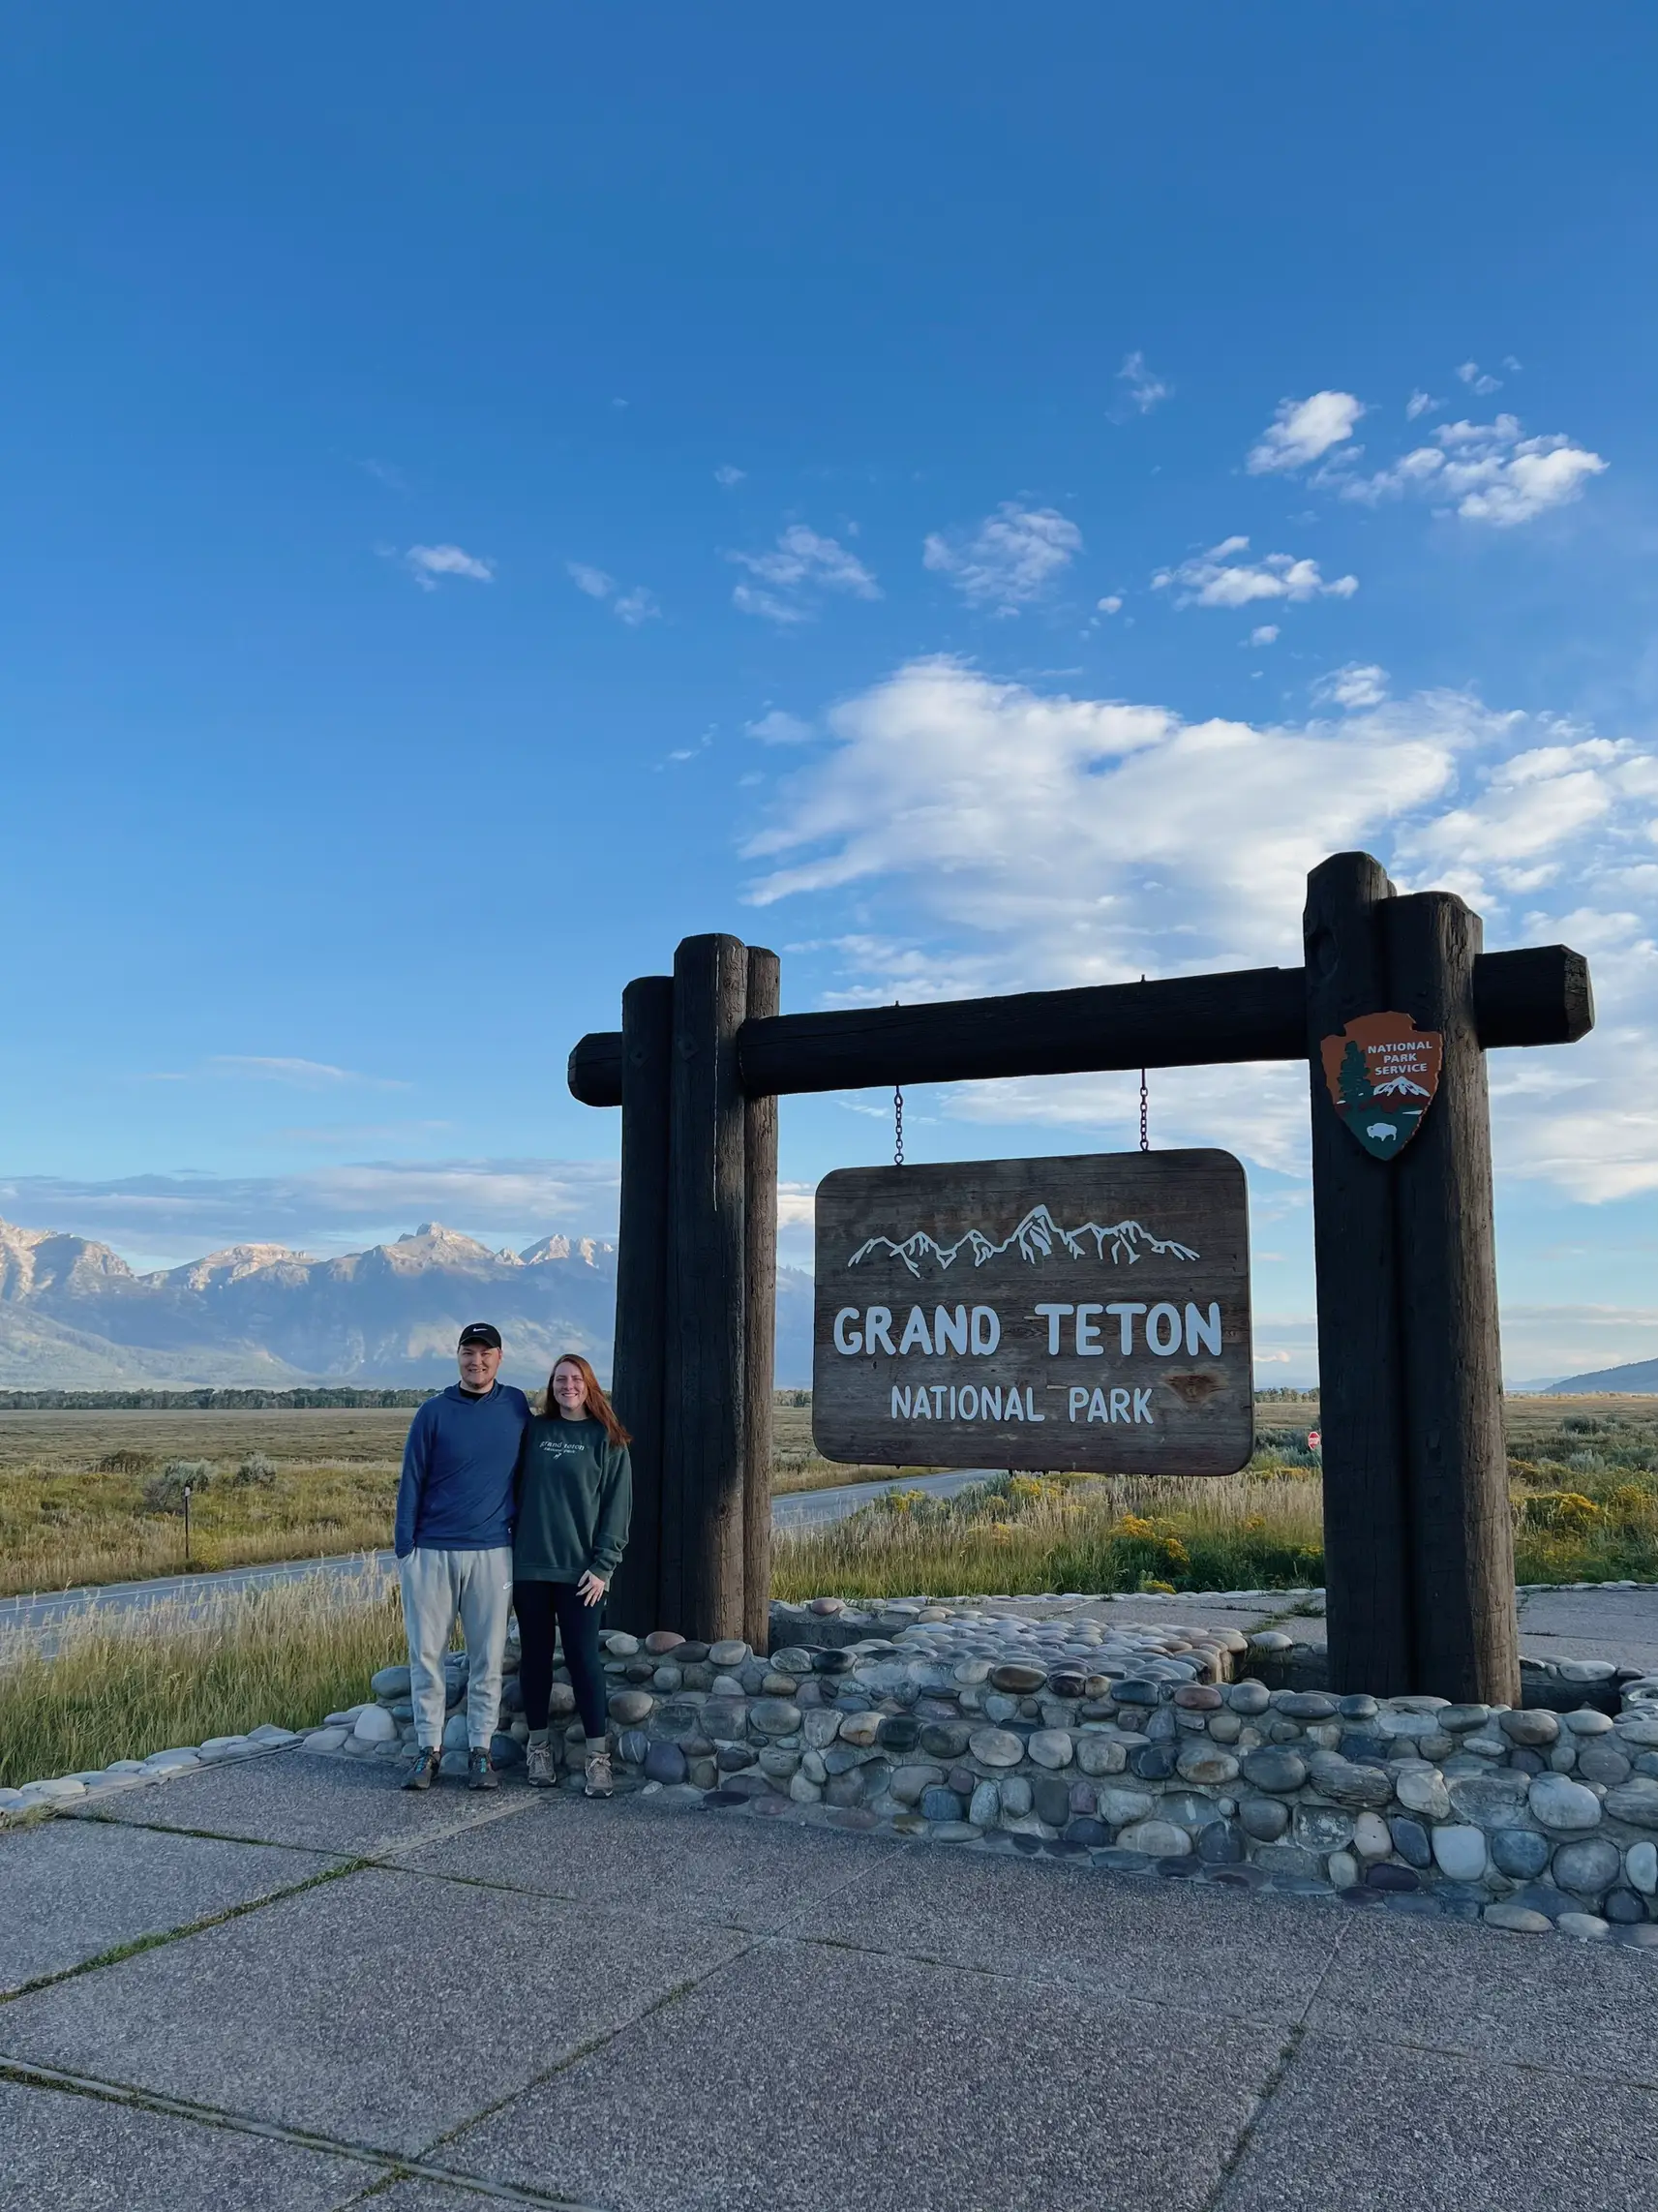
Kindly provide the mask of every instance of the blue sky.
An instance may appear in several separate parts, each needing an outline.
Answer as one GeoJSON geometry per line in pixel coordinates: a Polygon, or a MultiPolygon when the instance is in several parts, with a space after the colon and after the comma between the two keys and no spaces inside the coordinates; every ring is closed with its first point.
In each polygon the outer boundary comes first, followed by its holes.
{"type": "MultiPolygon", "coordinates": [[[[1602,1026],[1573,1051],[1492,1058],[1507,1365],[1521,1378],[1658,1351],[1658,654],[1654,649],[1654,18],[1635,5],[1599,11],[1592,39],[1524,0],[1508,7],[1132,11],[1108,5],[575,10],[68,8],[8,26],[0,151],[0,297],[6,367],[0,666],[6,970],[0,984],[0,1214],[103,1236],[138,1261],[267,1237],[336,1251],[435,1217],[502,1243],[612,1221],[616,1125],[566,1096],[564,1053],[689,931],[720,927],[779,948],[792,1009],[1297,958],[1302,878],[1326,849],[1366,844],[1410,888],[1447,883],[1481,906],[1491,946],[1565,938],[1592,955],[1602,1026]]],[[[1153,1076],[1154,1138],[1228,1143],[1251,1167],[1263,1380],[1311,1371],[1304,1080],[1286,1069],[1153,1076]]],[[[912,1095],[913,1158],[1111,1148],[1130,1140],[1131,1083],[1081,1079],[912,1095]]],[[[786,1252],[807,1258],[810,1186],[827,1168],[888,1155],[888,1102],[865,1097],[785,1106],[786,1252]]]]}

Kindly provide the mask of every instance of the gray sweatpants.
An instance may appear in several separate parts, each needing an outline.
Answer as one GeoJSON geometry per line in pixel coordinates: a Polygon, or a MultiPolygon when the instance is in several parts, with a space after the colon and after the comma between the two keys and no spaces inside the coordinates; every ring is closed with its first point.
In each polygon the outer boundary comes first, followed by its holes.
{"type": "Polygon", "coordinates": [[[423,1749],[441,1743],[446,1711],[444,1658],[458,1613],[468,1659],[467,1730],[469,1748],[487,1750],[497,1722],[503,1655],[512,1598],[512,1549],[447,1550],[416,1547],[399,1562],[417,1738],[423,1749]]]}

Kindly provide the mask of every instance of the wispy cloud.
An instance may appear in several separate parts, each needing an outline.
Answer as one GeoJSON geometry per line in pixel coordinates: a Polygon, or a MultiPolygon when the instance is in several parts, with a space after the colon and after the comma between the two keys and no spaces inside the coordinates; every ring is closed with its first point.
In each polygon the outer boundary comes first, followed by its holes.
{"type": "MultiPolygon", "coordinates": [[[[1362,845],[1377,852],[1403,890],[1437,885],[1462,893],[1486,918],[1488,943],[1571,942],[1592,958],[1601,1025],[1570,1053],[1498,1055],[1491,1075],[1501,1170],[1594,1202],[1658,1188],[1658,752],[1560,721],[1492,709],[1465,692],[1433,692],[1390,701],[1377,666],[1356,662],[1325,679],[1320,698],[1343,712],[1287,726],[1218,718],[1190,724],[1163,707],[1041,694],[951,661],[914,661],[827,714],[831,742],[779,791],[770,824],[749,843],[757,903],[826,894],[826,915],[844,914],[849,886],[869,922],[863,941],[844,940],[848,1004],[923,995],[940,977],[972,990],[1043,987],[1280,960],[1298,943],[1306,871],[1332,849],[1362,845]],[[880,937],[882,911],[906,915],[904,928],[880,937]]],[[[1306,1168],[1306,1074],[1252,1070],[1251,1118],[1240,1148],[1299,1178],[1306,1168]]],[[[997,1121],[1114,1122],[1114,1077],[1005,1086],[980,1109],[952,1098],[947,1110],[997,1121]]],[[[1169,1140],[1210,1141],[1236,1103],[1235,1071],[1169,1072],[1159,1078],[1169,1140]]]]}
{"type": "Polygon", "coordinates": [[[660,619],[661,609],[652,592],[640,584],[622,592],[615,578],[589,562],[566,561],[566,571],[578,590],[591,598],[609,604],[612,612],[628,626],[635,627],[649,620],[660,619]]]}
{"type": "Polygon", "coordinates": [[[1287,398],[1280,403],[1274,418],[1245,460],[1248,471],[1253,474],[1295,471],[1317,461],[1335,447],[1349,440],[1355,425],[1367,410],[1356,395],[1335,390],[1321,390],[1303,400],[1287,398]]]}
{"type": "Polygon", "coordinates": [[[795,524],[782,530],[773,548],[761,553],[731,552],[726,558],[759,580],[755,585],[740,581],[733,590],[733,604],[740,611],[787,626],[813,620],[825,593],[835,592],[868,601],[883,596],[875,575],[836,539],[818,533],[804,524],[795,524]]]}
{"type": "Polygon", "coordinates": [[[1311,688],[1314,704],[1332,704],[1348,711],[1367,709],[1380,705],[1387,697],[1387,672],[1377,664],[1348,663],[1318,680],[1311,688]]]}
{"type": "Polygon", "coordinates": [[[769,745],[798,745],[807,742],[816,734],[811,723],[779,709],[770,709],[746,725],[747,734],[769,745]]]}
{"type": "Polygon", "coordinates": [[[1407,419],[1414,421],[1426,413],[1433,411],[1445,404],[1420,388],[1415,388],[1412,392],[1405,406],[1404,411],[1407,419]]]}
{"type": "Polygon", "coordinates": [[[1281,632],[1279,624],[1269,623],[1256,626],[1250,632],[1248,642],[1251,647],[1260,646],[1270,646],[1279,640],[1281,632]]]}
{"type": "Polygon", "coordinates": [[[1588,481],[1608,469],[1607,460],[1561,434],[1526,438],[1516,415],[1501,412],[1492,424],[1477,424],[1464,420],[1437,427],[1432,444],[1416,447],[1386,470],[1345,483],[1342,496],[1373,505],[1387,499],[1421,498],[1469,520],[1502,528],[1515,527],[1579,499],[1588,481]]]}
{"type": "Polygon", "coordinates": [[[530,1241],[556,1228],[614,1236],[618,1174],[613,1164],[536,1158],[487,1158],[346,1163],[284,1176],[237,1177],[188,1173],[106,1179],[0,1176],[0,1214],[22,1227],[58,1229],[181,1261],[228,1243],[281,1242],[326,1254],[371,1239],[393,1237],[427,1220],[471,1233],[530,1241]]]}
{"type": "Polygon", "coordinates": [[[1179,588],[1175,604],[1236,609],[1264,599],[1302,602],[1321,596],[1349,597],[1358,590],[1358,580],[1352,574],[1325,580],[1316,561],[1281,553],[1269,554],[1256,562],[1236,558],[1248,552],[1250,540],[1242,535],[1225,539],[1205,554],[1174,567],[1157,571],[1152,578],[1153,589],[1179,588]]]}
{"type": "Polygon", "coordinates": [[[410,488],[402,471],[390,464],[369,456],[359,461],[358,465],[362,470],[387,489],[402,495],[407,495],[410,488]]]}
{"type": "Polygon", "coordinates": [[[1084,545],[1078,527],[1053,508],[1028,508],[1008,500],[970,532],[928,534],[923,547],[923,566],[948,577],[971,605],[988,607],[1000,616],[1011,616],[1044,596],[1084,545]]]}
{"type": "Polygon", "coordinates": [[[141,1081],[186,1082],[195,1080],[234,1079],[261,1081],[312,1089],[351,1086],[384,1089],[402,1089],[410,1087],[405,1079],[371,1076],[331,1064],[290,1055],[219,1054],[209,1056],[194,1070],[153,1072],[140,1076],[141,1081]]]}
{"type": "Polygon", "coordinates": [[[722,464],[713,470],[714,480],[724,488],[730,488],[746,479],[746,471],[730,464],[722,464]]]}
{"type": "Polygon", "coordinates": [[[405,566],[422,590],[435,591],[441,579],[462,578],[487,584],[494,581],[495,565],[493,561],[470,555],[456,544],[411,545],[402,556],[405,566]]]}
{"type": "Polygon", "coordinates": [[[1477,362],[1471,359],[1460,365],[1455,372],[1460,380],[1478,396],[1488,396],[1502,388],[1502,380],[1482,370],[1477,362]]]}
{"type": "Polygon", "coordinates": [[[1138,414],[1146,414],[1173,394],[1172,384],[1150,370],[1143,352],[1137,349],[1127,355],[1117,376],[1123,403],[1138,414]]]}

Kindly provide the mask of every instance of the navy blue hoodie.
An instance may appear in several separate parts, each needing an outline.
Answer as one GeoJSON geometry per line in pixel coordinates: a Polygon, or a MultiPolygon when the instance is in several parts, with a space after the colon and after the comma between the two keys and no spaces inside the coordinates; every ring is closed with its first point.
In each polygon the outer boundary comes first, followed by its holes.
{"type": "Polygon", "coordinates": [[[416,1547],[444,1550],[479,1550],[511,1546],[514,1523],[514,1477],[523,1433],[531,1415],[523,1391],[497,1382],[486,1396],[472,1396],[454,1384],[417,1409],[406,1443],[395,1518],[395,1551],[400,1560],[416,1547]]]}

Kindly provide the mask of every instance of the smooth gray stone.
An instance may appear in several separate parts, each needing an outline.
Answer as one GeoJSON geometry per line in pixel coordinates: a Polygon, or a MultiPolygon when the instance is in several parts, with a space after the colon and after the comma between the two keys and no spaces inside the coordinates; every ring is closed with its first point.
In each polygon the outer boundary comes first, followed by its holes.
{"type": "Polygon", "coordinates": [[[1622,1853],[1610,1839],[1596,1836],[1561,1844],[1554,1852],[1552,1871],[1556,1885],[1580,1897],[1597,1896],[1617,1881],[1622,1867],[1622,1853]]]}
{"type": "MultiPolygon", "coordinates": [[[[495,2181],[522,2186],[556,2176],[559,2196],[623,2212],[796,2212],[806,2205],[930,2212],[952,2206],[1134,2206],[1137,2212],[1193,2212],[1216,2183],[1274,2061],[1274,2038],[1247,2043],[1222,2070],[1190,2063],[1191,2024],[1116,2003],[1086,1985],[962,1973],[925,1960],[782,1944],[758,1948],[666,2009],[445,2144],[447,2163],[495,2181]],[[753,2052],[799,2047],[804,2022],[829,2093],[780,2095],[753,2052]],[[871,2020],[950,2021],[950,2048],[918,2040],[901,2065],[871,2020]],[[1110,2128],[1077,2126],[1103,2079],[1113,2083],[1117,2105],[1110,2128]],[[961,2064],[964,2030],[986,2063],[961,2064]]],[[[965,1852],[947,1861],[951,1882],[998,1873],[1017,1888],[1046,1891],[1067,1879],[1104,1890],[1098,1876],[1056,1862],[1017,1862],[965,1852]]],[[[1203,1901],[1244,1918],[1250,1902],[1221,1895],[1203,1901]]],[[[1144,1887],[1133,1888],[1135,1903],[1157,1909],[1144,1887]]],[[[1195,1900],[1170,1894],[1168,1903],[1187,1910],[1195,1900]]]]}
{"type": "MultiPolygon", "coordinates": [[[[1613,2099],[1593,2076],[1517,2069],[1455,2052],[1389,2047],[1367,2037],[1345,2042],[1317,2032],[1307,2035],[1255,2120],[1236,2169],[1215,2205],[1215,2212],[1372,2212],[1502,2207],[1504,2212],[1647,2212],[1658,2199],[1658,2095],[1621,2084],[1613,2099]]],[[[1561,1954],[1607,1948],[1520,1941],[1453,1923],[1399,1922],[1387,1913],[1363,1915],[1347,1943],[1379,1939],[1427,1951],[1477,1943],[1483,1955],[1500,1953],[1505,1971],[1546,1982],[1561,1954]]]]}
{"type": "MultiPolygon", "coordinates": [[[[0,1993],[73,1967],[143,1937],[161,1934],[300,1884],[342,1860],[327,1855],[155,1832],[112,1823],[62,1820],[0,1834],[0,1993]]],[[[140,1793],[152,1801],[161,1791],[140,1793]]]]}
{"type": "Polygon", "coordinates": [[[375,2177],[360,2162],[109,2101],[10,2080],[0,2082],[0,2203],[57,2208],[59,2212],[334,2212],[375,2177]]]}
{"type": "Polygon", "coordinates": [[[1514,1880],[1529,1880],[1540,1874],[1548,1864],[1552,1848],[1550,1839],[1537,1831],[1515,1829],[1497,1829],[1491,1833],[1489,1843],[1492,1864],[1500,1873],[1514,1880]]]}
{"type": "Polygon", "coordinates": [[[525,1813],[540,1794],[507,1788],[492,1793],[471,1793],[445,1778],[424,1795],[402,1791],[403,1762],[362,1766],[342,1759],[282,1753],[253,1761],[206,1769],[162,1785],[122,1794],[75,1818],[192,1831],[234,1838],[278,1843],[347,1856],[380,1855],[437,1834],[525,1813]]]}
{"type": "Polygon", "coordinates": [[[1270,1797],[1247,1797],[1241,1801],[1238,1818],[1246,1833],[1258,1842],[1273,1842],[1281,1837],[1288,1830],[1291,1818],[1290,1806],[1270,1797]]]}
{"type": "Polygon", "coordinates": [[[434,2139],[744,1949],[750,1938],[738,1931],[371,1867],[7,2005],[3,2045],[9,2057],[115,2080],[242,2115],[410,2155],[434,2139]],[[461,1989],[466,1992],[467,2033],[447,2032],[461,1989]]]}

